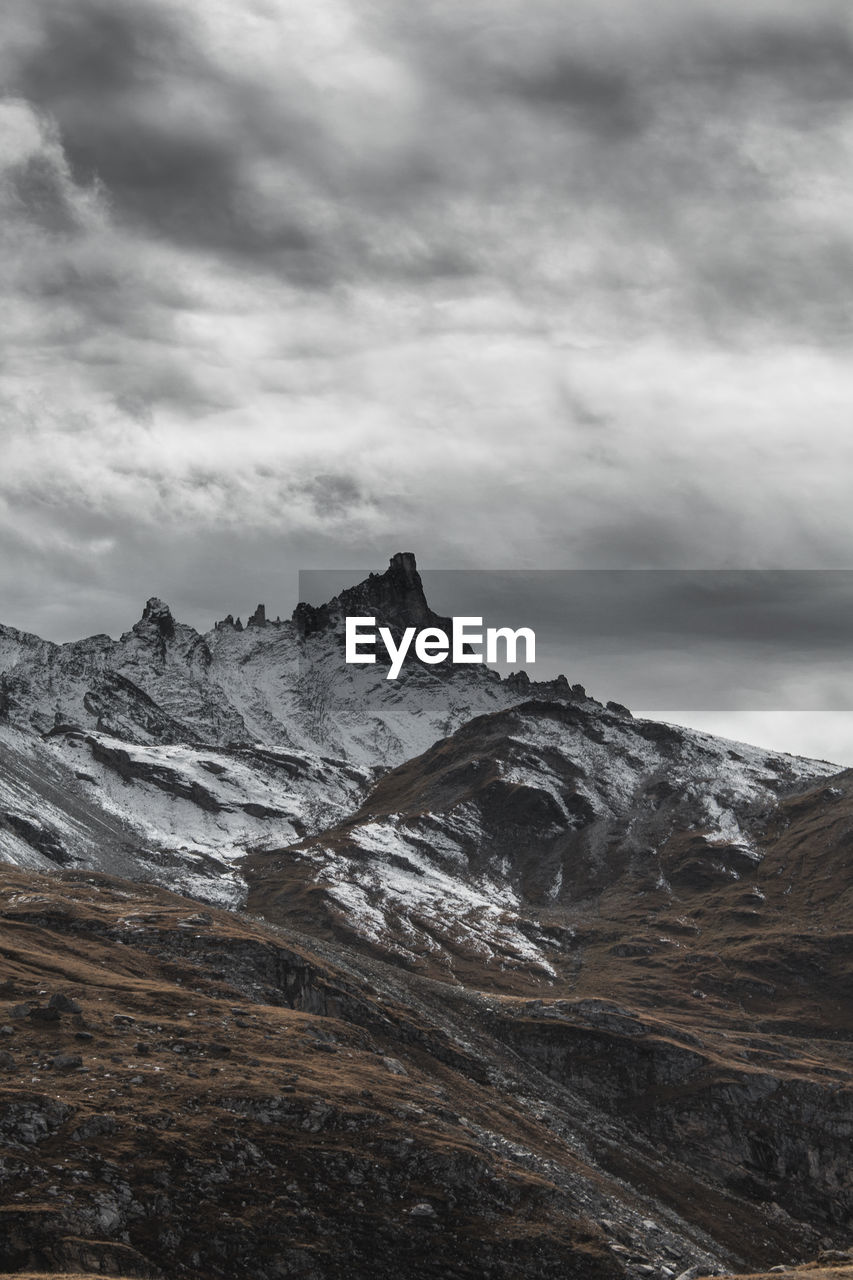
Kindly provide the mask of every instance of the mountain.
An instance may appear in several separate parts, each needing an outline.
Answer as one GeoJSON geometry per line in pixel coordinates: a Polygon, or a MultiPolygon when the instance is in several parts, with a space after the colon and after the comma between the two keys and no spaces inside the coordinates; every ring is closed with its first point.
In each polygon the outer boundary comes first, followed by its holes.
{"type": "Polygon", "coordinates": [[[838,1263],[851,1237],[849,1145],[853,1132],[851,930],[853,772],[637,718],[567,682],[501,678],[484,667],[406,665],[396,682],[382,668],[344,664],[344,618],[371,615],[392,629],[449,624],[429,608],[413,557],[405,555],[323,606],[299,605],[290,620],[226,618],[202,636],[154,598],[126,634],[55,645],[6,627],[0,630],[0,1270],[151,1276],[304,1277],[658,1277],[771,1267],[820,1256],[838,1263]]]}
{"type": "Polygon", "coordinates": [[[17,865],[46,869],[53,865],[95,867],[159,882],[224,903],[239,902],[243,889],[233,861],[258,848],[280,847],[350,814],[382,769],[416,755],[476,714],[512,705],[537,688],[544,697],[587,699],[584,691],[562,680],[533,685],[522,675],[503,679],[485,667],[443,668],[407,665],[398,681],[388,682],[384,667],[348,666],[344,660],[344,619],[349,612],[368,610],[389,627],[448,623],[429,609],[412,555],[397,554],[384,574],[376,574],[318,609],[299,604],[292,619],[269,621],[261,604],[246,626],[228,617],[203,635],[176,620],[165,602],[150,598],[139,621],[116,641],[102,634],[61,646],[3,627],[0,637],[0,855],[17,865]]]}
{"type": "MultiPolygon", "coordinates": [[[[101,635],[59,646],[4,628],[0,634],[0,712],[8,725],[44,735],[67,726],[138,744],[218,747],[263,745],[343,757],[371,769],[401,763],[475,715],[512,704],[530,686],[524,677],[502,678],[483,666],[460,668],[409,663],[398,681],[388,683],[384,666],[348,666],[344,660],[344,617],[366,611],[396,632],[403,626],[447,625],[427,604],[413,555],[398,553],[384,574],[376,574],[318,609],[301,603],[290,620],[269,621],[261,604],[245,626],[229,616],[203,635],[175,619],[166,603],[150,598],[139,621],[117,641],[101,635]]],[[[585,692],[562,679],[542,684],[543,693],[585,699],[585,692]]]]}
{"type": "Polygon", "coordinates": [[[596,905],[621,885],[639,912],[673,910],[694,892],[733,890],[740,901],[755,905],[754,881],[763,863],[767,833],[779,811],[780,795],[795,794],[834,767],[723,741],[702,733],[633,718],[628,712],[558,700],[530,701],[473,720],[414,759],[383,775],[355,814],[279,853],[257,853],[246,864],[251,906],[298,923],[302,892],[310,885],[312,923],[322,916],[331,932],[370,940],[384,955],[438,977],[481,981],[487,965],[490,983],[518,989],[569,980],[578,963],[572,932],[596,905]]]}

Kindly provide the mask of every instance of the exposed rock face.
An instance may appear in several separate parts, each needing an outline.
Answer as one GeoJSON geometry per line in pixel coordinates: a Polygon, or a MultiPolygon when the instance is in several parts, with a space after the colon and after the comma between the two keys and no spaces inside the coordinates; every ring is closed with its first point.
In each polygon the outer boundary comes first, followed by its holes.
{"type": "Polygon", "coordinates": [[[136,635],[146,638],[154,634],[165,643],[175,638],[175,622],[168,605],[158,598],[152,597],[146,603],[142,617],[135,625],[133,629],[136,635]]]}
{"type": "Polygon", "coordinates": [[[0,676],[19,662],[28,661],[48,663],[58,646],[31,634],[0,624],[0,676]]]}
{"type": "Polygon", "coordinates": [[[652,1143],[688,1159],[693,1175],[747,1203],[776,1204],[789,1220],[803,1225],[815,1248],[823,1235],[844,1238],[853,1212],[853,1184],[849,1176],[849,1145],[853,1127],[853,1099],[844,1054],[827,1054],[821,1078],[803,1069],[800,1057],[809,1047],[783,1037],[762,1038],[761,1049],[745,1034],[721,1056],[721,1042],[700,1018],[688,1032],[616,1007],[584,1008],[590,1001],[564,1005],[554,1017],[554,1009],[514,1010],[501,1029],[512,1045],[553,1078],[622,1116],[629,1116],[652,1143]]]}
{"type": "Polygon", "coordinates": [[[419,628],[434,626],[448,627],[449,620],[434,613],[428,605],[414,555],[410,553],[397,553],[391,558],[388,570],[382,574],[372,573],[364,582],[345,590],[326,604],[318,607],[300,603],[294,612],[293,619],[299,633],[304,638],[334,627],[347,616],[374,616],[396,633],[408,626],[419,628]]]}
{"type": "Polygon", "coordinates": [[[73,857],[63,845],[57,834],[34,817],[8,810],[0,812],[0,828],[5,827],[10,830],[27,844],[50,861],[59,865],[64,865],[72,861],[73,857]]]}
{"type": "Polygon", "coordinates": [[[389,568],[383,575],[373,574],[363,583],[342,593],[337,602],[342,615],[376,616],[392,627],[401,628],[412,626],[419,628],[435,625],[446,625],[449,620],[436,615],[428,605],[414,555],[410,553],[397,553],[391,559],[389,568]]]}

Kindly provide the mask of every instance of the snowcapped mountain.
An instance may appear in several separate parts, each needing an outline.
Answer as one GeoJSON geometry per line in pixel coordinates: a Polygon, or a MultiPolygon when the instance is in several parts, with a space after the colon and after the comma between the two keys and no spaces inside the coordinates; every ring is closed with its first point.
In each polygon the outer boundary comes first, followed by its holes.
{"type": "Polygon", "coordinates": [[[253,901],[281,901],[283,888],[268,882],[282,876],[292,908],[307,893],[313,907],[401,960],[455,971],[464,953],[553,978],[555,949],[544,916],[613,874],[613,849],[642,871],[642,883],[665,886],[688,873],[666,861],[674,832],[691,832],[688,865],[703,877],[747,875],[759,858],[753,831],[791,785],[832,772],[832,766],[784,757],[630,717],[625,708],[600,704],[563,678],[538,684],[519,674],[504,679],[484,665],[406,663],[398,680],[388,681],[384,665],[346,665],[343,632],[346,616],[374,616],[398,635],[404,626],[451,626],[429,608],[413,557],[402,552],[378,573],[319,608],[300,603],[291,619],[270,621],[260,605],[245,627],[228,617],[203,635],[175,619],[166,603],[149,599],[139,621],[116,641],[102,634],[61,646],[5,627],[0,634],[0,855],[26,867],[89,866],[163,883],[225,904],[240,904],[247,892],[242,861],[249,854],[253,901]]]}
{"type": "MultiPolygon", "coordinates": [[[[460,669],[408,663],[398,681],[388,682],[384,666],[347,666],[344,660],[344,617],[369,611],[388,627],[450,623],[430,611],[412,555],[397,554],[384,575],[376,574],[318,609],[301,603],[290,620],[267,621],[262,604],[245,627],[229,617],[203,635],[175,619],[166,603],[149,599],[139,621],[117,641],[102,634],[60,646],[5,628],[0,631],[0,713],[11,726],[46,734],[66,724],[135,743],[221,746],[255,743],[340,756],[371,769],[399,764],[477,714],[511,705],[530,693],[531,683],[518,675],[505,680],[484,666],[460,669]]],[[[531,686],[548,696],[585,699],[584,691],[562,680],[531,686]]]]}
{"type": "Polygon", "coordinates": [[[545,697],[585,699],[584,691],[562,680],[535,686],[518,675],[504,680],[483,666],[460,669],[407,665],[398,681],[388,682],[383,667],[349,666],[344,662],[344,618],[368,611],[390,627],[447,623],[429,609],[412,555],[397,554],[388,568],[319,608],[300,604],[289,621],[269,621],[260,605],[246,627],[228,617],[203,635],[175,619],[164,601],[149,599],[139,621],[116,641],[102,634],[60,646],[5,627],[0,630],[0,741],[6,765],[0,783],[0,855],[20,865],[42,868],[57,864],[96,866],[155,879],[228,902],[240,899],[234,861],[257,849],[281,847],[337,822],[355,809],[381,771],[416,755],[475,715],[511,706],[536,689],[545,697]]]}
{"type": "Polygon", "coordinates": [[[694,889],[735,886],[746,892],[764,860],[763,842],[780,798],[836,771],[829,765],[782,756],[593,705],[537,700],[472,720],[421,756],[384,775],[354,816],[280,853],[256,855],[248,864],[251,904],[266,915],[299,923],[305,883],[313,885],[312,911],[316,919],[321,901],[329,930],[369,940],[380,953],[434,975],[473,982],[486,965],[507,988],[568,975],[575,964],[571,939],[575,921],[620,881],[650,910],[670,909],[694,889]]]}
{"type": "Polygon", "coordinates": [[[238,905],[245,897],[245,884],[234,862],[251,850],[290,841],[349,812],[362,796],[370,778],[344,762],[270,748],[239,746],[211,750],[184,745],[143,745],[67,726],[44,738],[0,724],[0,859],[39,871],[59,867],[89,867],[137,879],[154,881],[223,905],[238,905]]]}

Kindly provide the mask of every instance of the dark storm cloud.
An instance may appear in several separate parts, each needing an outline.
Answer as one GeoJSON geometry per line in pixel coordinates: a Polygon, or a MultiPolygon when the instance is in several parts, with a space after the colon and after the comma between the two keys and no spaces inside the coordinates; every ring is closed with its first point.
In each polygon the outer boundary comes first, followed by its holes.
{"type": "Polygon", "coordinates": [[[438,233],[411,241],[402,253],[390,246],[372,222],[419,198],[420,191],[443,181],[440,169],[417,144],[395,152],[389,165],[376,151],[366,123],[364,145],[342,146],[325,111],[326,91],[306,81],[297,49],[281,65],[278,79],[259,78],[213,55],[206,45],[203,18],[165,3],[133,4],[128,0],[79,0],[67,7],[35,6],[30,21],[35,33],[13,69],[13,90],[56,122],[75,181],[100,185],[119,219],[190,249],[207,248],[248,260],[305,288],[323,287],[364,270],[412,279],[465,275],[472,267],[464,245],[438,233]],[[275,172],[279,186],[271,192],[258,186],[258,171],[275,172]]]}
{"type": "Polygon", "coordinates": [[[194,48],[192,23],[161,4],[131,5],[125,0],[77,0],[69,6],[32,6],[36,38],[16,65],[13,83],[17,92],[56,119],[76,179],[86,184],[101,179],[114,194],[141,196],[148,189],[169,195],[169,202],[179,203],[189,193],[218,191],[233,172],[232,150],[226,140],[202,136],[202,120],[191,130],[176,112],[174,118],[146,121],[144,109],[185,75],[191,82],[208,71],[194,48]]]}
{"type": "MultiPolygon", "coordinates": [[[[265,229],[253,222],[250,207],[241,207],[244,156],[270,140],[272,122],[265,117],[264,90],[216,72],[199,47],[199,28],[186,13],[161,3],[133,4],[126,0],[76,0],[71,6],[36,6],[38,38],[16,67],[15,90],[56,119],[74,176],[81,183],[101,182],[125,218],[144,222],[189,245],[211,243],[237,251],[262,246],[266,252],[299,255],[310,250],[314,241],[306,228],[284,217],[265,229]],[[218,96],[228,105],[224,113],[215,110],[218,96]],[[190,86],[196,93],[182,94],[190,86]]],[[[277,119],[279,150],[286,155],[288,133],[301,147],[310,145],[310,122],[277,119]]]]}
{"type": "Polygon", "coordinates": [[[387,108],[407,122],[398,140],[384,146],[379,113],[364,107],[370,67],[348,99],[334,83],[312,84],[310,59],[285,46],[276,81],[216,55],[200,11],[159,2],[138,6],[127,0],[74,0],[74,4],[31,6],[32,37],[15,63],[15,91],[55,119],[76,181],[101,183],[119,217],[184,246],[234,254],[307,288],[364,278],[421,282],[494,276],[534,297],[566,287],[621,298],[626,323],[645,324],[663,296],[677,323],[710,328],[764,323],[822,333],[840,323],[850,268],[843,228],[812,228],[786,190],[816,112],[840,106],[850,97],[851,37],[843,13],[834,5],[815,4],[809,21],[789,5],[761,5],[753,17],[730,6],[648,4],[642,14],[620,4],[455,6],[384,4],[354,33],[371,41],[376,58],[395,59],[400,77],[411,84],[412,102],[387,108]],[[545,250],[558,240],[597,247],[590,277],[570,272],[557,285],[543,267],[545,250]],[[789,155],[782,176],[763,160],[764,140],[744,148],[744,126],[787,130],[789,155]],[[519,242],[519,224],[535,207],[541,244],[519,242]],[[460,216],[466,202],[489,210],[487,220],[460,216]],[[272,172],[278,183],[268,190],[259,176],[272,172]],[[633,262],[618,260],[633,239],[633,262]],[[345,138],[342,119],[361,126],[345,138]]]}
{"type": "Polygon", "coordinates": [[[563,116],[568,124],[590,132],[599,140],[627,141],[641,134],[650,118],[650,107],[641,82],[628,67],[610,67],[597,65],[570,51],[562,51],[550,56],[544,49],[542,59],[532,66],[517,68],[510,66],[481,70],[480,77],[466,78],[458,89],[514,98],[533,109],[563,116]]]}
{"type": "Polygon", "coordinates": [[[819,0],[808,7],[786,3],[684,3],[680,0],[649,0],[641,6],[621,0],[578,0],[570,6],[542,1],[529,7],[513,3],[476,3],[462,7],[428,2],[408,11],[394,3],[386,6],[389,32],[406,42],[411,56],[468,93],[520,94],[529,100],[590,108],[637,104],[642,97],[666,99],[671,84],[687,83],[698,94],[706,83],[729,91],[754,76],[765,76],[788,93],[810,100],[850,99],[853,46],[848,6],[840,0],[819,0]]]}
{"type": "MultiPolygon", "coordinates": [[[[542,3],[534,14],[513,5],[451,7],[430,3],[406,14],[394,6],[393,30],[429,80],[450,90],[458,101],[493,115],[495,131],[478,133],[460,111],[461,128],[494,154],[490,167],[475,163],[472,172],[501,200],[513,184],[523,183],[542,221],[570,237],[593,239],[589,218],[620,218],[619,242],[634,241],[635,261],[627,273],[603,254],[596,273],[599,287],[611,286],[632,308],[651,283],[638,269],[646,256],[665,247],[674,268],[658,279],[669,307],[681,310],[680,321],[719,334],[722,327],[771,323],[780,330],[823,335],[845,322],[849,230],[842,219],[835,227],[804,206],[817,176],[809,154],[817,131],[828,129],[819,149],[833,136],[853,95],[853,45],[849,12],[837,4],[814,4],[807,13],[791,5],[578,4],[568,7],[542,3]],[[510,111],[515,104],[539,120],[526,131],[510,111]]],[[[451,174],[454,140],[444,156],[451,174]]]]}

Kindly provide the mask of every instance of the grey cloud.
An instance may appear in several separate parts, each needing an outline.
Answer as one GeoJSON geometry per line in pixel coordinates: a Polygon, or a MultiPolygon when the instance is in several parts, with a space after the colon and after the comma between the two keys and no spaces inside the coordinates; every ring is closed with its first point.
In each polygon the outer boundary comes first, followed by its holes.
{"type": "Polygon", "coordinates": [[[49,158],[43,155],[32,156],[12,169],[8,176],[13,198],[30,222],[51,234],[74,234],[81,229],[81,221],[79,211],[70,199],[67,185],[57,167],[49,158]]]}
{"type": "Polygon", "coordinates": [[[757,0],[573,0],[339,3],[342,38],[312,47],[314,6],[265,5],[270,32],[290,31],[279,58],[266,62],[236,36],[222,57],[221,6],[118,0],[11,1],[11,33],[0,54],[5,81],[37,110],[43,138],[3,171],[6,298],[0,322],[9,375],[4,383],[3,526],[9,533],[7,590],[30,576],[55,595],[80,590],[69,606],[80,626],[122,628],[154,591],[200,623],[265,602],[277,613],[287,605],[270,587],[296,563],[383,562],[401,545],[438,564],[847,564],[852,527],[845,475],[849,472],[849,294],[853,257],[847,189],[850,32],[848,5],[757,0]]]}
{"type": "Polygon", "coordinates": [[[145,225],[186,245],[212,245],[238,254],[260,248],[292,266],[294,274],[311,279],[322,273],[320,260],[300,266],[300,259],[315,247],[311,228],[281,209],[277,218],[257,220],[246,196],[245,161],[274,139],[279,161],[286,163],[290,138],[301,148],[311,145],[309,120],[270,119],[270,87],[253,85],[222,74],[205,58],[194,21],[174,6],[156,2],[141,6],[122,0],[77,0],[70,6],[32,6],[36,37],[15,67],[15,90],[55,118],[74,176],[81,184],[102,183],[122,218],[145,225]]]}
{"type": "Polygon", "coordinates": [[[467,96],[489,93],[495,96],[520,96],[534,105],[587,108],[589,122],[595,126],[597,113],[636,114],[640,121],[655,100],[664,111],[674,85],[700,94],[705,86],[730,92],[757,76],[767,76],[788,95],[787,110],[800,95],[807,101],[850,99],[853,43],[849,9],[837,0],[817,0],[807,8],[791,4],[683,3],[679,0],[650,0],[641,7],[623,0],[578,0],[570,6],[542,1],[525,7],[513,2],[450,7],[432,2],[408,10],[392,0],[385,5],[387,32],[427,74],[467,96]]]}
{"type": "MultiPolygon", "coordinates": [[[[728,342],[769,328],[784,335],[826,337],[846,332],[850,227],[842,217],[834,227],[808,207],[807,193],[834,162],[840,174],[846,161],[841,136],[852,87],[850,18],[836,5],[818,5],[806,15],[788,5],[761,5],[755,13],[727,6],[657,4],[637,6],[542,5],[532,11],[505,5],[491,24],[481,11],[427,5],[391,24],[413,62],[421,64],[426,82],[450,93],[441,110],[445,183],[478,192],[509,225],[522,190],[538,214],[542,248],[559,240],[600,247],[588,277],[566,275],[553,287],[619,298],[626,327],[654,326],[663,305],[669,322],[728,342]],[[813,166],[814,136],[827,148],[825,166],[813,166]],[[464,126],[455,137],[452,125],[457,113],[464,126]]],[[[548,290],[534,254],[498,267],[516,288],[548,290]]]]}
{"type": "MultiPolygon", "coordinates": [[[[762,122],[795,145],[808,133],[817,101],[841,110],[851,53],[849,26],[833,5],[817,5],[809,22],[787,5],[762,5],[754,18],[728,6],[651,4],[641,23],[630,5],[501,5],[491,22],[476,5],[468,9],[386,3],[363,33],[414,82],[420,102],[400,143],[384,150],[367,126],[358,144],[343,144],[326,98],[302,80],[297,50],[273,84],[211,62],[199,16],[159,2],[137,7],[124,0],[76,0],[72,6],[34,6],[39,36],[20,60],[18,89],[56,117],[73,170],[81,182],[103,181],[119,217],[188,248],[208,247],[312,290],[372,278],[418,284],[496,275],[534,298],[565,288],[621,297],[625,324],[644,325],[665,298],[675,323],[709,329],[774,321],[792,332],[827,331],[840,322],[847,271],[842,231],[829,249],[774,173],[743,142],[744,126],[762,122]],[[561,241],[599,245],[592,271],[551,283],[542,267],[545,250],[561,241]],[[519,248],[517,226],[537,208],[537,239],[519,248]],[[281,179],[279,193],[261,192],[255,179],[258,165],[281,179]],[[462,213],[476,205],[489,209],[487,221],[462,213]],[[784,115],[778,117],[778,94],[786,94],[784,115]],[[176,86],[181,105],[168,106],[176,86]]],[[[359,118],[359,90],[351,92],[351,115],[359,118]]]]}
{"type": "Polygon", "coordinates": [[[747,10],[746,21],[728,24],[712,17],[698,29],[698,38],[684,40],[680,74],[704,77],[730,90],[743,76],[762,75],[771,78],[775,87],[808,103],[848,101],[853,97],[853,40],[848,13],[837,6],[816,7],[813,18],[807,22],[785,10],[775,16],[764,14],[750,22],[747,10]]]}
{"type": "Polygon", "coordinates": [[[339,515],[357,508],[365,499],[356,481],[344,474],[323,473],[318,475],[306,486],[318,515],[339,515]]]}
{"type": "MultiPolygon", "coordinates": [[[[74,176],[80,184],[101,183],[119,219],[188,248],[208,248],[275,273],[303,288],[324,288],[367,271],[412,280],[468,274],[472,261],[465,245],[433,228],[428,237],[388,234],[382,226],[446,178],[426,147],[402,147],[385,158],[367,133],[360,151],[341,146],[326,115],[327,96],[304,80],[297,49],[274,81],[253,79],[238,68],[214,64],[205,48],[201,18],[159,1],[142,7],[125,0],[76,0],[72,7],[33,6],[35,36],[15,67],[15,90],[55,119],[74,176]],[[274,194],[258,188],[257,170],[275,173],[279,188],[274,194]]],[[[360,113],[357,92],[351,114],[360,113]]]]}
{"type": "Polygon", "coordinates": [[[649,106],[643,77],[636,67],[597,55],[559,39],[553,44],[544,30],[541,46],[529,56],[515,61],[510,57],[489,58],[470,43],[460,51],[450,50],[441,67],[431,67],[432,73],[441,78],[451,76],[454,89],[463,99],[482,97],[509,98],[559,117],[564,112],[566,125],[588,130],[603,141],[630,139],[643,131],[649,119],[649,106]]]}

